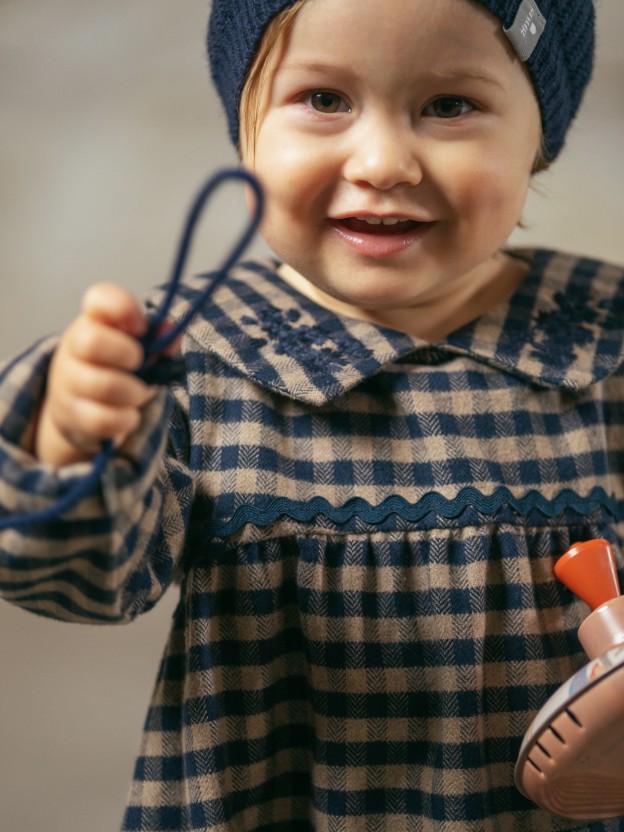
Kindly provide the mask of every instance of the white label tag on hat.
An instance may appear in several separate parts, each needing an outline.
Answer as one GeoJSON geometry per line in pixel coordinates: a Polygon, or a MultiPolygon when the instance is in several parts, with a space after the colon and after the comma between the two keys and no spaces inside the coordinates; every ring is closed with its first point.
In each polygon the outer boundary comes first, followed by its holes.
{"type": "Polygon", "coordinates": [[[513,45],[521,61],[525,62],[530,57],[538,43],[545,29],[547,21],[534,0],[522,0],[515,19],[511,27],[504,29],[505,33],[513,45]]]}

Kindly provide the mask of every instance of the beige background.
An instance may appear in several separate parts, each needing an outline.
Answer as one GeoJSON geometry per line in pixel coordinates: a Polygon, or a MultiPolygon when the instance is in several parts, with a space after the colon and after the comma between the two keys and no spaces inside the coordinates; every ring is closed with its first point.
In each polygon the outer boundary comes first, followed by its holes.
{"type": "MultiPolygon", "coordinates": [[[[60,329],[75,315],[82,292],[94,280],[114,279],[141,293],[166,278],[181,222],[190,199],[205,176],[216,167],[236,161],[225,135],[224,119],[210,87],[202,43],[208,2],[199,0],[0,0],[0,281],[0,356],[9,357],[42,335],[60,329]]],[[[118,829],[146,707],[175,600],[173,591],[154,612],[126,628],[92,628],[45,621],[0,602],[0,830],[8,832],[113,832],[118,829]]],[[[541,243],[624,263],[624,59],[624,3],[620,0],[600,0],[599,66],[582,117],[578,120],[565,153],[530,198],[525,215],[530,228],[514,238],[521,244],[541,243]]],[[[240,195],[233,189],[224,193],[204,223],[191,268],[209,268],[242,216],[240,195]]]]}

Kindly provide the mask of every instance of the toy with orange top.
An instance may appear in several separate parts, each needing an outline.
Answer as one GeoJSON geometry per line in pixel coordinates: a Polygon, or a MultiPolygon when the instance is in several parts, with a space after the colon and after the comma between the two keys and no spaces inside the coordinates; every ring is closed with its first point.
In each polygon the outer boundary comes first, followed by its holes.
{"type": "Polygon", "coordinates": [[[596,539],[573,545],[557,562],[554,569],[557,578],[591,607],[592,611],[579,629],[579,639],[591,661],[556,691],[536,717],[524,738],[516,768],[516,784],[525,795],[547,810],[571,819],[588,820],[616,817],[624,814],[624,598],[621,594],[613,550],[608,540],[596,539]]]}

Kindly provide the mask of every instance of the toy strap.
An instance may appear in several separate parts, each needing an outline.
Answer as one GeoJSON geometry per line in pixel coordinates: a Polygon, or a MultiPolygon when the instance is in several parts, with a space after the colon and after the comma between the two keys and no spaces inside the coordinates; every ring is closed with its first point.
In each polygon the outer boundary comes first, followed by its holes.
{"type": "MultiPolygon", "coordinates": [[[[185,223],[165,296],[160,306],[149,318],[147,333],[140,339],[144,350],[144,361],[136,374],[149,384],[167,384],[178,376],[179,368],[175,360],[159,355],[180,336],[195,316],[205,305],[216,288],[226,277],[229,271],[241,257],[254,236],[261,222],[264,206],[264,196],[260,184],[250,173],[243,169],[225,169],[218,172],[205,183],[193,202],[185,223]],[[180,283],[198,221],[214,191],[227,181],[238,180],[249,186],[254,194],[254,210],[249,223],[218,270],[211,273],[213,280],[193,303],[179,321],[171,326],[163,327],[180,283]]],[[[0,531],[10,528],[21,528],[37,523],[44,523],[55,519],[81,501],[97,486],[106,467],[114,452],[113,441],[107,440],[94,458],[90,472],[76,482],[66,494],[46,509],[20,515],[11,515],[0,518],[0,531]]]]}

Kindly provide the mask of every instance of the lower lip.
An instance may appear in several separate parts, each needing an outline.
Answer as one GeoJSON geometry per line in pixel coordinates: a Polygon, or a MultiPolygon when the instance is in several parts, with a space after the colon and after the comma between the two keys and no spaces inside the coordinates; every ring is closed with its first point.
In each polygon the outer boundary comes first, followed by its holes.
{"type": "Polygon", "coordinates": [[[385,258],[397,255],[421,241],[435,226],[434,222],[423,223],[410,230],[400,234],[387,234],[356,232],[349,229],[338,221],[330,220],[330,226],[348,246],[361,255],[373,258],[385,258]]]}

